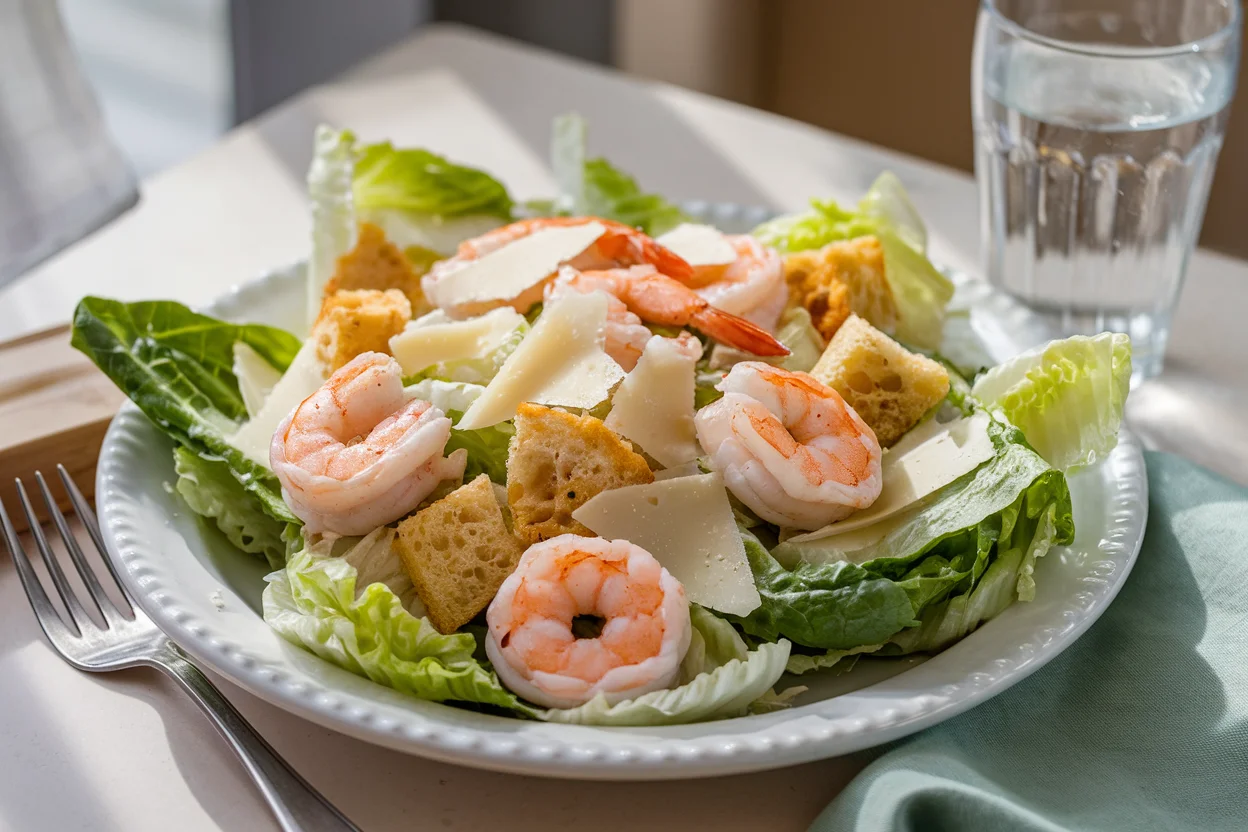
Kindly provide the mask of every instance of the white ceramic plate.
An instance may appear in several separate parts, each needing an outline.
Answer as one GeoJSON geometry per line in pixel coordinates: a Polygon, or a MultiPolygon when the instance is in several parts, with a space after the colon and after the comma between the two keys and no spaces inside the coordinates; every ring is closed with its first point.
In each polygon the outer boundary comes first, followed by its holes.
{"type": "MultiPolygon", "coordinates": [[[[1077,533],[1074,545],[1052,551],[1037,567],[1037,600],[1014,606],[948,650],[930,659],[863,660],[849,675],[800,679],[812,687],[789,711],[678,727],[621,729],[555,725],[487,715],[414,699],[338,668],[280,639],[259,617],[265,568],[185,509],[171,487],[174,477],[170,442],[128,403],[116,417],[105,439],[98,468],[97,507],[110,552],[138,603],[188,654],[269,702],[323,725],[383,746],[471,766],[527,774],[596,779],[667,779],[754,771],[843,754],[896,739],[954,716],[1019,682],[1064,650],[1100,616],[1126,579],[1141,544],[1146,519],[1147,481],[1139,444],[1127,433],[1108,460],[1071,478],[1077,533]]],[[[223,318],[266,322],[298,330],[304,304],[301,267],[275,273],[232,292],[206,311],[223,318]]],[[[1017,351],[1027,315],[979,283],[962,281],[960,296],[974,310],[959,325],[972,327],[998,359],[1017,351]]]]}

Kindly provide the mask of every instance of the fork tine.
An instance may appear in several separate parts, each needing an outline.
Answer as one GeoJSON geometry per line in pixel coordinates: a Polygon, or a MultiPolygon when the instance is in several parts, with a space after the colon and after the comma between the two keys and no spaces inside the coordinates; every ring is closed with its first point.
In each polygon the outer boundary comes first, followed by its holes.
{"type": "Polygon", "coordinates": [[[75,638],[65,624],[46,594],[22,546],[14,526],[2,501],[0,501],[0,525],[2,525],[6,545],[13,560],[25,593],[39,623],[45,634],[54,647],[64,654],[66,650],[65,645],[71,643],[75,638]]]}
{"type": "Polygon", "coordinates": [[[95,513],[77,485],[63,465],[58,464],[57,469],[75,510],[86,528],[115,584],[120,590],[130,607],[132,613],[137,615],[139,609],[125,584],[120,577],[104,543],[95,513]]]}
{"type": "Polygon", "coordinates": [[[87,595],[97,611],[105,621],[107,627],[117,625],[121,620],[119,614],[99,583],[94,571],[87,562],[79,545],[56,501],[53,497],[45,479],[40,472],[36,472],[35,476],[51,516],[69,555],[87,591],[87,595]]]}
{"type": "Polygon", "coordinates": [[[21,479],[16,479],[16,484],[19,500],[25,512],[33,537],[54,585],[72,621],[80,634],[88,628],[97,629],[81,605],[76,595],[68,583],[64,573],[42,530],[41,524],[31,503],[21,479]]]}

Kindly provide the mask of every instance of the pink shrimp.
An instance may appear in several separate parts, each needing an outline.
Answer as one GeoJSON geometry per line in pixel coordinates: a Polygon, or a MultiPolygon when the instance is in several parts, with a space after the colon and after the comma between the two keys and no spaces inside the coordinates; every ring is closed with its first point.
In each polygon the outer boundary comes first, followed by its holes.
{"type": "Polygon", "coordinates": [[[769,331],[774,331],[788,300],[788,290],[784,275],[783,260],[776,251],[748,235],[726,235],[725,239],[737,253],[737,259],[725,266],[708,266],[695,268],[694,282],[690,284],[699,295],[719,309],[744,318],[769,331]]]}
{"type": "Polygon", "coordinates": [[[645,550],[624,540],[611,541],[566,534],[532,545],[522,556],[516,569],[503,583],[487,611],[486,652],[500,679],[510,690],[537,704],[557,708],[575,707],[601,695],[611,704],[674,685],[691,638],[689,605],[682,585],[645,550]],[[602,629],[596,634],[575,632],[573,625],[576,618],[598,619],[602,629]]]}
{"type": "MultiPolygon", "coordinates": [[[[658,272],[651,265],[628,268],[597,271],[563,271],[551,292],[573,290],[585,293],[603,291],[621,302],[627,311],[637,318],[636,323],[617,313],[616,324],[630,327],[630,348],[644,347],[644,341],[638,329],[643,321],[660,325],[695,328],[718,341],[759,356],[781,356],[789,354],[788,349],[771,335],[753,323],[718,309],[686,286],[658,272]]],[[[617,338],[623,338],[622,332],[617,332],[617,338]]]]}
{"type": "Polygon", "coordinates": [[[275,432],[270,447],[270,463],[282,486],[283,498],[309,531],[361,536],[412,511],[441,481],[462,477],[467,453],[461,449],[446,459],[441,455],[450,436],[451,420],[426,400],[405,401],[399,363],[383,353],[369,352],[360,354],[333,374],[326,383],[291,412],[275,432]]]}
{"type": "MultiPolygon", "coordinates": [[[[652,265],[657,271],[679,281],[691,279],[694,270],[686,261],[639,230],[615,221],[593,217],[549,217],[523,220],[493,230],[483,235],[463,242],[453,257],[436,263],[422,279],[422,288],[427,296],[436,296],[435,286],[442,279],[465,265],[518,240],[545,229],[598,223],[606,227],[606,232],[588,248],[567,263],[580,270],[603,269],[644,264],[652,265]]],[[[523,314],[542,298],[547,279],[530,288],[515,298],[501,299],[492,306],[509,305],[523,314]]],[[[447,311],[474,316],[488,310],[489,304],[478,302],[465,309],[447,311]]]]}
{"type": "Polygon", "coordinates": [[[710,456],[711,467],[722,471],[729,490],[763,519],[788,528],[816,529],[868,506],[878,497],[882,486],[881,463],[883,453],[873,432],[837,392],[806,373],[788,371],[760,362],[745,362],[736,364],[717,387],[725,396],[698,411],[695,421],[699,443],[710,456]]]}

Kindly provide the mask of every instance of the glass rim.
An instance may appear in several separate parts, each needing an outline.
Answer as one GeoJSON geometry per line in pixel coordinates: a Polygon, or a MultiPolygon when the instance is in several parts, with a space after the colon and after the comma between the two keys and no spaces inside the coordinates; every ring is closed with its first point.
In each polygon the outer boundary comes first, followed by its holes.
{"type": "Polygon", "coordinates": [[[1240,0],[1229,0],[1230,18],[1224,26],[1198,39],[1171,46],[1115,46],[1104,44],[1084,44],[1040,34],[1007,17],[997,6],[998,0],[980,0],[980,7],[992,17],[994,24],[1008,31],[1014,36],[1061,51],[1081,55],[1129,60],[1165,57],[1202,52],[1222,46],[1229,40],[1237,37],[1242,21],[1242,5],[1240,0]]]}

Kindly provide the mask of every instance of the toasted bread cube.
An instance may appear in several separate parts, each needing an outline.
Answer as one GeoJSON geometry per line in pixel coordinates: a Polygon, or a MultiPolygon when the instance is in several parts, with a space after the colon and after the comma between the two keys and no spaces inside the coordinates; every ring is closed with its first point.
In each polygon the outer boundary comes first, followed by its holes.
{"type": "Polygon", "coordinates": [[[829,341],[851,313],[865,318],[884,332],[894,332],[897,318],[896,305],[885,277],[883,249],[877,237],[867,236],[830,244],[818,250],[790,254],[785,260],[786,278],[793,300],[807,308],[816,327],[829,341]]]}
{"type": "Polygon", "coordinates": [[[312,333],[316,341],[318,357],[330,373],[335,371],[363,352],[375,351],[390,354],[389,339],[403,330],[411,317],[411,307],[407,298],[397,290],[339,290],[326,297],[312,333]]]}
{"type": "Polygon", "coordinates": [[[566,533],[593,536],[591,531],[572,518],[572,513],[592,497],[605,490],[653,481],[653,475],[644,458],[625,440],[606,427],[602,421],[591,416],[577,416],[564,411],[531,404],[521,404],[515,418],[516,433],[511,441],[507,466],[507,493],[516,535],[528,545],[566,533]]]}
{"type": "Polygon", "coordinates": [[[359,225],[357,241],[353,249],[337,259],[334,273],[325,286],[326,297],[340,290],[359,290],[363,289],[382,290],[396,289],[405,295],[410,302],[412,315],[419,316],[431,311],[433,307],[426,299],[421,288],[420,277],[405,253],[387,239],[382,229],[371,223],[364,222],[359,225]]]}
{"type": "Polygon", "coordinates": [[[881,445],[887,447],[894,443],[947,395],[950,386],[948,373],[942,365],[924,356],[912,353],[856,315],[851,315],[840,328],[811,372],[815,378],[836,390],[874,431],[881,445]]]}
{"type": "Polygon", "coordinates": [[[433,625],[443,634],[455,632],[487,607],[508,575],[515,569],[524,548],[507,527],[495,490],[488,477],[484,474],[399,523],[395,546],[433,625]]]}

